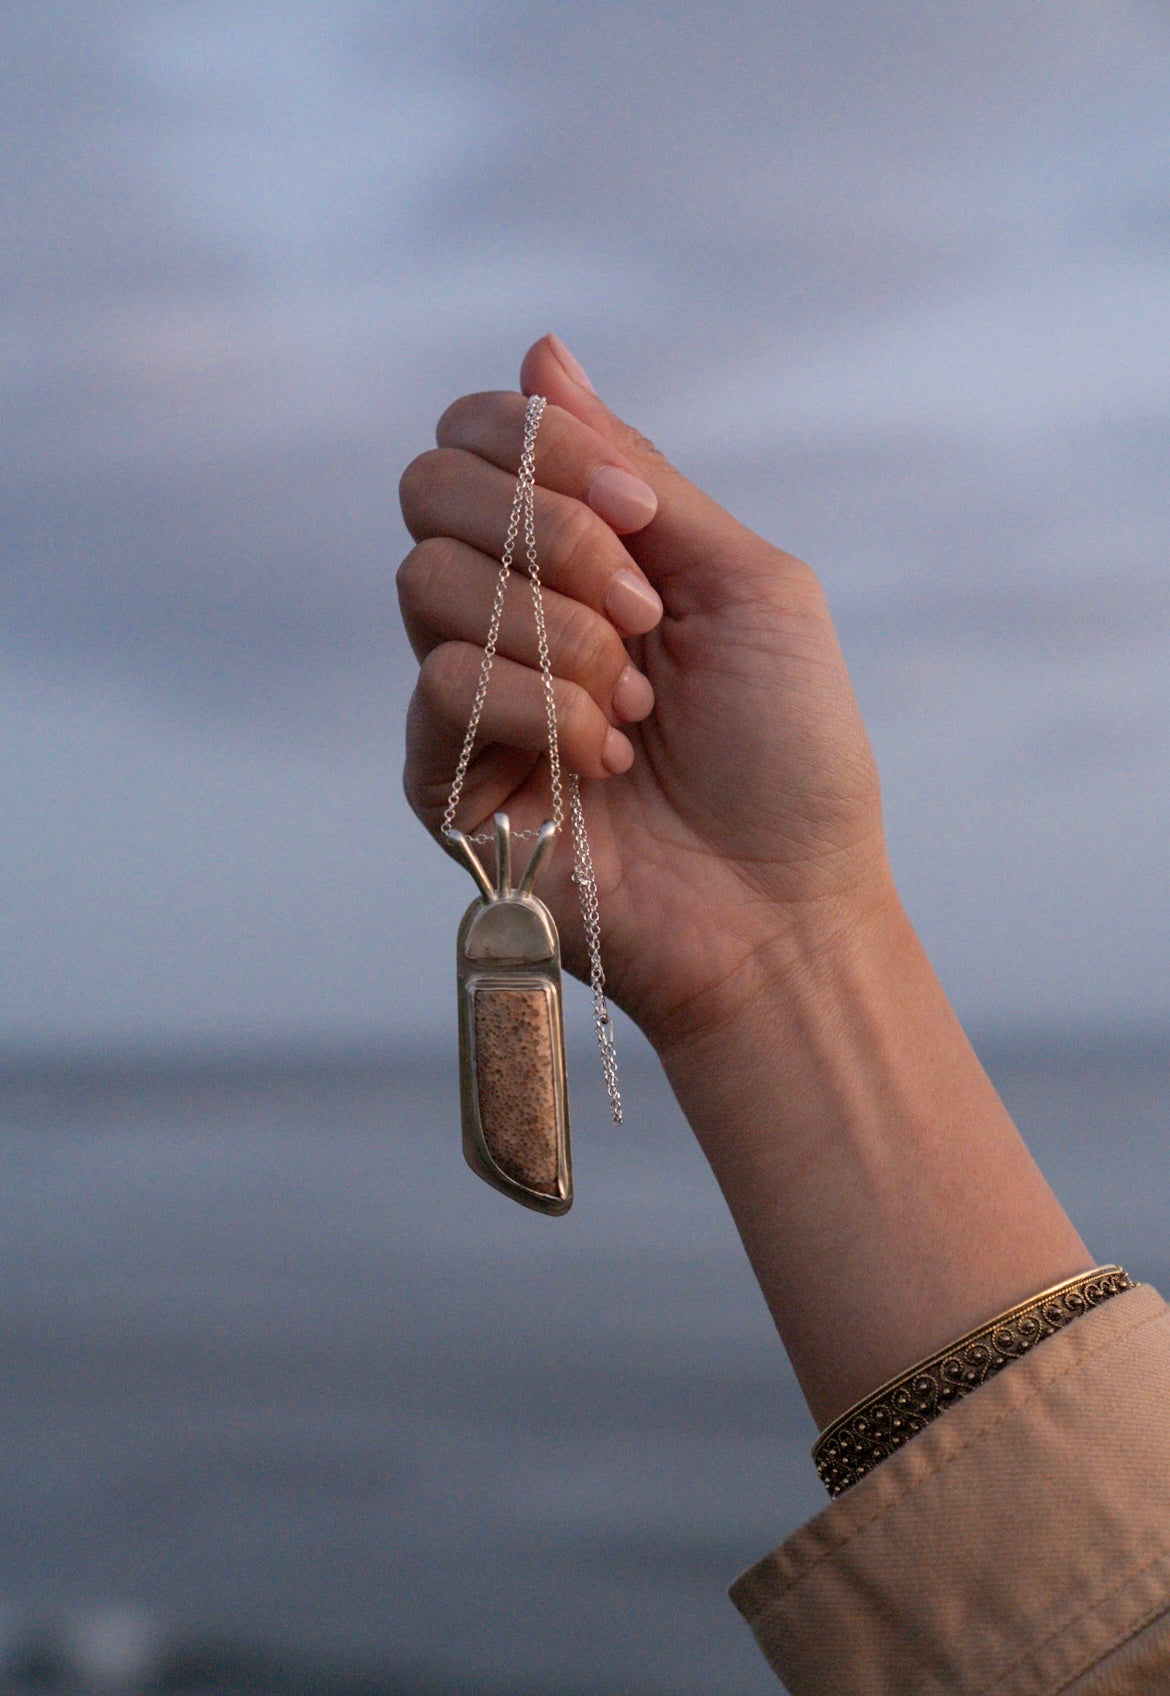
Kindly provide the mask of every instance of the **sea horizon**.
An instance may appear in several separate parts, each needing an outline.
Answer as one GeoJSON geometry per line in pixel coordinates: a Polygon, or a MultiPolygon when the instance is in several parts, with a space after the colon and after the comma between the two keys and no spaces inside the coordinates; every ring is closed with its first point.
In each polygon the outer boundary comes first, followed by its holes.
{"type": "MultiPolygon", "coordinates": [[[[142,1683],[256,1690],[367,1690],[374,1696],[609,1696],[761,1696],[777,1687],[726,1596],[727,1584],[825,1502],[808,1454],[814,1431],[719,1194],[650,1049],[630,1041],[622,1054],[626,1123],[610,1123],[595,1049],[570,1038],[576,1201],[563,1221],[526,1214],[475,1180],[461,1160],[454,1042],[101,1044],[0,1054],[0,1309],[6,1369],[0,1380],[0,1686],[15,1685],[31,1644],[76,1644],[104,1620],[105,1640],[139,1645],[142,1683]]],[[[1166,1124],[1170,1114],[1170,1032],[1047,1032],[974,1040],[1039,1161],[1095,1253],[1166,1289],[1166,1124]]]]}

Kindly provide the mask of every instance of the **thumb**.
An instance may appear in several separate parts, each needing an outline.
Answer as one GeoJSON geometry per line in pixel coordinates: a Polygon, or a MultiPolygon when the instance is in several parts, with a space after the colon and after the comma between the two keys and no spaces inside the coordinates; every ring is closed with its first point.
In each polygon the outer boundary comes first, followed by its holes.
{"type": "Polygon", "coordinates": [[[578,362],[556,335],[546,334],[529,349],[521,365],[521,388],[524,395],[541,394],[551,403],[572,414],[614,444],[633,463],[658,497],[657,513],[646,529],[623,540],[650,577],[660,580],[689,568],[710,565],[713,552],[725,552],[730,543],[741,549],[748,538],[758,547],[765,545],[678,470],[641,433],[615,415],[598,396],[578,362]]]}

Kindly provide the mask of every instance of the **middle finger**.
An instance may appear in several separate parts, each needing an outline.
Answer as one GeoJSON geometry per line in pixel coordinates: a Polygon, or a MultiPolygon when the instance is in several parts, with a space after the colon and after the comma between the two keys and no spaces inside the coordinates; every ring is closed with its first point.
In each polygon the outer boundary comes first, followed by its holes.
{"type": "MultiPolygon", "coordinates": [[[[662,614],[662,602],[610,526],[575,498],[537,487],[534,498],[537,552],[542,583],[608,616],[625,635],[644,635],[656,626],[662,614]]],[[[516,485],[515,477],[467,450],[438,447],[419,456],[405,470],[399,488],[404,521],[416,541],[441,536],[453,537],[490,556],[498,557],[504,548],[516,485]]]]}
{"type": "MultiPolygon", "coordinates": [[[[402,560],[397,583],[403,622],[415,656],[421,662],[434,647],[453,641],[485,643],[498,583],[499,565],[468,545],[446,536],[424,539],[402,560]]],[[[541,590],[552,673],[584,687],[606,714],[628,721],[644,719],[653,707],[653,686],[633,665],[614,624],[591,608],[553,589],[541,590]]],[[[534,669],[541,667],[530,585],[513,571],[506,582],[497,641],[497,653],[534,669]]]]}

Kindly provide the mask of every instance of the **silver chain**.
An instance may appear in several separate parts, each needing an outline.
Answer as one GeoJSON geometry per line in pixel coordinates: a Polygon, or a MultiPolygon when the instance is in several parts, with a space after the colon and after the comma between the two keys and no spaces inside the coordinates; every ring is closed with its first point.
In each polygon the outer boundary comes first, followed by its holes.
{"type": "Polygon", "coordinates": [[[621,1124],[622,1116],[612,1022],[609,1015],[604,991],[605,981],[600,949],[600,919],[598,894],[576,773],[569,773],[569,786],[571,826],[574,847],[574,870],[572,877],[577,886],[588,947],[594,1022],[607,1092],[610,1100],[613,1122],[621,1124]]]}
{"type": "MultiPolygon", "coordinates": [[[[531,586],[546,715],[553,826],[559,834],[565,821],[555,699],[540,581],[535,530],[535,465],[536,439],[546,399],[535,394],[528,401],[516,489],[503,549],[483,657],[468,724],[440,829],[445,837],[452,831],[488,688],[517,541],[522,522],[527,570],[531,586]]],[[[598,893],[576,772],[567,773],[571,832],[574,851],[573,881],[577,886],[588,950],[594,1021],[614,1123],[623,1122],[612,1027],[605,996],[605,978],[601,959],[598,893]]],[[[538,830],[512,831],[512,838],[536,838],[538,830]]],[[[484,843],[495,839],[485,831],[470,838],[484,843]]]]}

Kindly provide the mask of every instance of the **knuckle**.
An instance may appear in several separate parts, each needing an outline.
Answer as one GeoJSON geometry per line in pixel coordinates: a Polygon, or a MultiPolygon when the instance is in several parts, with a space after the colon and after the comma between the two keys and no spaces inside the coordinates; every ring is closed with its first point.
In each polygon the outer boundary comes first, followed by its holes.
{"type": "Polygon", "coordinates": [[[604,533],[609,535],[608,528],[590,510],[577,501],[567,501],[557,509],[551,540],[552,546],[571,584],[586,580],[604,544],[604,533]]]}
{"type": "Polygon", "coordinates": [[[447,642],[438,645],[421,661],[416,689],[420,702],[432,713],[441,719],[450,718],[471,694],[471,683],[475,661],[475,652],[467,643],[447,642]]]}
{"type": "Polygon", "coordinates": [[[457,398],[443,412],[436,427],[436,439],[440,447],[461,439],[466,433],[468,423],[478,415],[484,397],[479,394],[467,394],[457,398]]]}
{"type": "Polygon", "coordinates": [[[424,742],[427,732],[423,722],[424,708],[417,684],[408,705],[406,718],[407,740],[407,757],[403,768],[402,783],[403,793],[412,811],[426,824],[432,803],[428,793],[428,786],[422,774],[423,762],[420,757],[420,745],[424,742]]]}
{"type": "Polygon", "coordinates": [[[558,668],[566,676],[588,688],[612,684],[627,656],[616,631],[608,621],[582,603],[574,603],[565,615],[564,622],[557,636],[558,668]]]}
{"type": "Polygon", "coordinates": [[[435,781],[425,782],[408,766],[403,771],[403,794],[412,811],[428,829],[434,830],[446,804],[449,783],[443,784],[435,781]]]}
{"type": "Polygon", "coordinates": [[[426,822],[429,810],[428,799],[424,793],[424,786],[413,762],[408,760],[404,766],[402,777],[402,788],[404,796],[411,809],[420,820],[426,822]]]}
{"type": "Polygon", "coordinates": [[[428,450],[411,461],[400,477],[399,496],[403,515],[408,527],[415,531],[421,527],[441,526],[442,511],[461,475],[466,473],[470,460],[468,453],[456,448],[439,447],[428,450]]]}
{"type": "Polygon", "coordinates": [[[626,445],[636,458],[649,461],[660,468],[665,468],[670,464],[665,456],[652,441],[633,426],[625,425],[628,433],[626,445]]]}
{"type": "Polygon", "coordinates": [[[436,439],[440,447],[477,447],[506,432],[510,438],[516,434],[518,416],[522,426],[523,406],[522,397],[505,391],[485,391],[460,396],[443,412],[436,429],[436,439]]]}
{"type": "Polygon", "coordinates": [[[813,615],[822,616],[828,612],[826,596],[818,575],[806,562],[793,555],[784,555],[783,583],[786,595],[794,606],[813,615]]]}
{"type": "Polygon", "coordinates": [[[427,450],[409,463],[401,474],[399,482],[399,501],[404,518],[408,523],[422,511],[435,486],[437,450],[427,450]]]}
{"type": "Polygon", "coordinates": [[[416,545],[403,559],[396,574],[396,584],[400,607],[404,614],[421,616],[431,608],[436,598],[434,592],[436,586],[450,562],[452,554],[452,541],[445,537],[426,538],[416,545]]]}
{"type": "Polygon", "coordinates": [[[558,727],[572,763],[585,770],[597,770],[600,765],[600,749],[606,730],[606,721],[596,703],[583,687],[567,681],[562,684],[558,702],[558,727]]]}
{"type": "Polygon", "coordinates": [[[408,805],[430,833],[442,842],[441,823],[450,794],[454,765],[443,753],[447,740],[416,685],[408,703],[406,715],[406,756],[402,772],[402,790],[408,805]]]}

